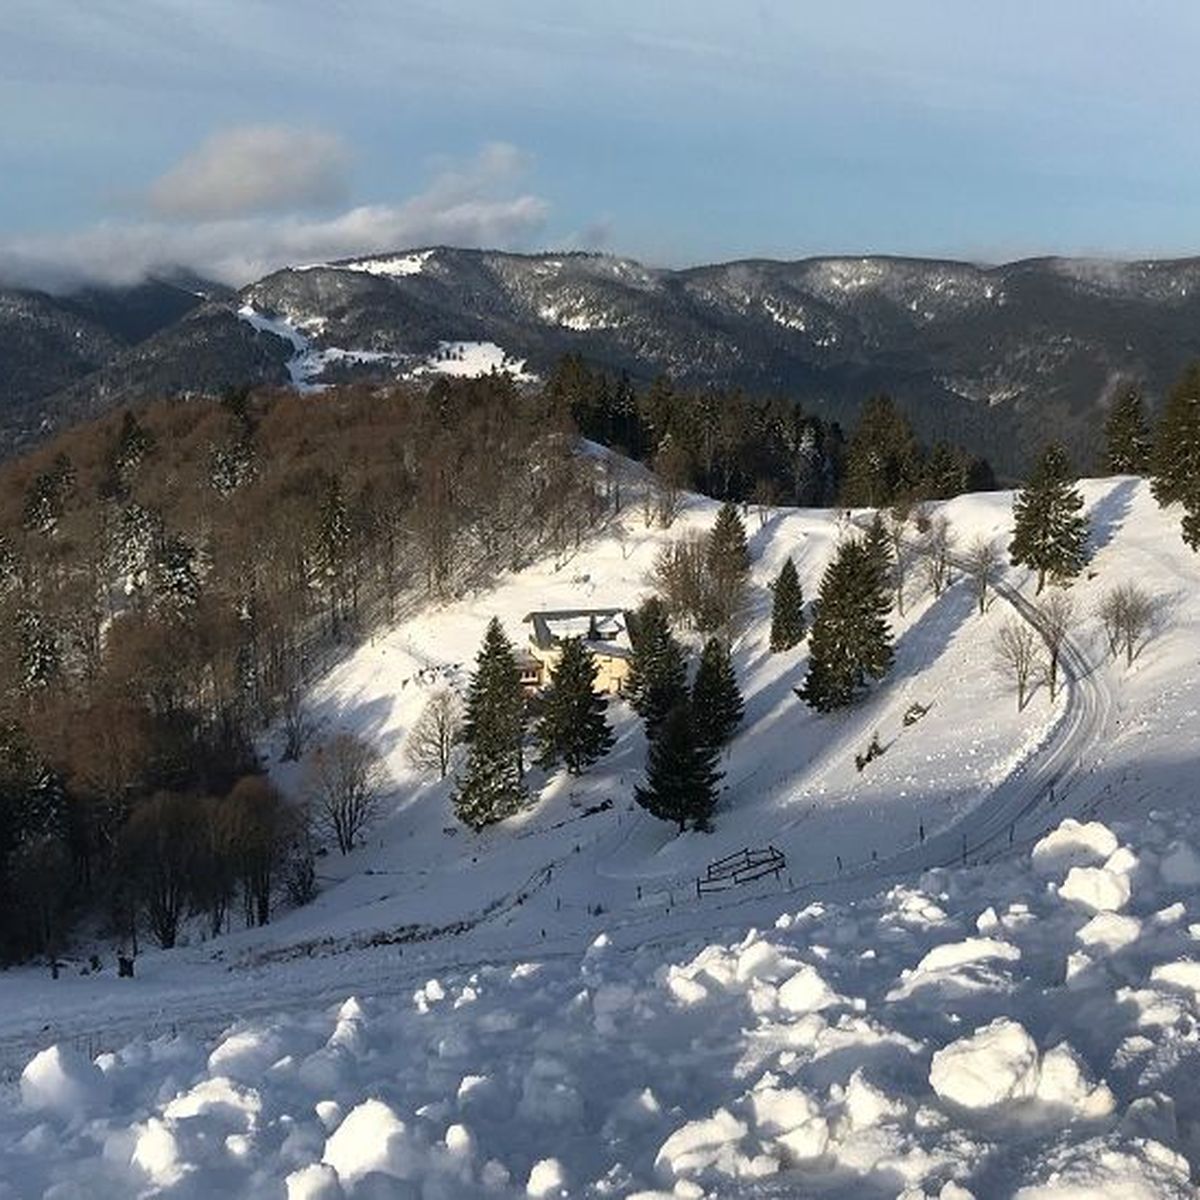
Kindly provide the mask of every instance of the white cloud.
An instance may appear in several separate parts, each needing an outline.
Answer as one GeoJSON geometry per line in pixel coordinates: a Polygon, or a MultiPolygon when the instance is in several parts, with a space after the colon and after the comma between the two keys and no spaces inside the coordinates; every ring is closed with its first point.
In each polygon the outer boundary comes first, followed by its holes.
{"type": "Polygon", "coordinates": [[[162,216],[201,219],[216,219],[272,211],[285,211],[332,204],[345,200],[350,151],[337,136],[323,131],[275,126],[247,126],[217,132],[151,185],[146,198],[151,209],[162,216]]]}
{"type": "Polygon", "coordinates": [[[528,161],[516,147],[494,142],[464,163],[445,161],[422,191],[399,203],[356,206],[326,218],[293,213],[277,216],[236,216],[185,223],[177,221],[108,222],[69,234],[0,240],[0,281],[61,289],[81,281],[133,283],[156,271],[179,266],[239,286],[279,267],[438,243],[502,248],[527,245],[544,226],[549,207],[545,199],[519,188],[528,161]]]}

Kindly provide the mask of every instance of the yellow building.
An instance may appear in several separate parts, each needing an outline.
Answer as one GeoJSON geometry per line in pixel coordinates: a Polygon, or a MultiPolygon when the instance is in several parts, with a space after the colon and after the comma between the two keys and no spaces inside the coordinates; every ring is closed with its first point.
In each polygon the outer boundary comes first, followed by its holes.
{"type": "Polygon", "coordinates": [[[545,686],[561,654],[562,641],[569,638],[582,638],[598,667],[595,685],[597,691],[607,694],[622,694],[629,671],[632,651],[625,610],[617,608],[535,611],[526,615],[522,621],[530,626],[528,657],[522,656],[522,683],[531,688],[545,686]]]}

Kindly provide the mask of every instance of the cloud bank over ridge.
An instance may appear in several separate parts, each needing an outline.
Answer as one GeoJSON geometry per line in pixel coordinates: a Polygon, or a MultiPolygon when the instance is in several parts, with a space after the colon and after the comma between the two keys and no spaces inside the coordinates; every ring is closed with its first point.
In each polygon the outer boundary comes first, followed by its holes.
{"type": "Polygon", "coordinates": [[[215,134],[151,184],[138,201],[138,215],[100,223],[74,232],[9,237],[0,241],[0,283],[62,290],[81,283],[133,284],[156,272],[185,268],[232,285],[241,285],[281,266],[436,243],[516,249],[530,244],[544,227],[549,213],[548,201],[523,186],[531,164],[527,156],[509,142],[489,142],[467,160],[443,160],[422,189],[396,202],[344,206],[350,190],[350,150],[337,136],[322,131],[247,125],[215,134]]]}

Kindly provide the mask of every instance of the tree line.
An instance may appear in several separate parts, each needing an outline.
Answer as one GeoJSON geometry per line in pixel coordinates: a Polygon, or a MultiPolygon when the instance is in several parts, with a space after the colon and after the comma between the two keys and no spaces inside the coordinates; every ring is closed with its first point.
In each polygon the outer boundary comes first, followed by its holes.
{"type": "Polygon", "coordinates": [[[569,417],[582,435],[651,466],[663,486],[667,514],[678,490],[692,490],[723,500],[816,507],[832,505],[873,506],[949,498],[965,491],[988,490],[996,486],[990,464],[943,440],[927,449],[919,443],[908,420],[889,396],[869,398],[848,440],[840,425],[804,412],[795,401],[782,397],[757,398],[738,391],[688,391],[663,376],[639,391],[626,376],[616,378],[589,366],[578,356],[566,356],[545,383],[548,401],[569,417]]]}

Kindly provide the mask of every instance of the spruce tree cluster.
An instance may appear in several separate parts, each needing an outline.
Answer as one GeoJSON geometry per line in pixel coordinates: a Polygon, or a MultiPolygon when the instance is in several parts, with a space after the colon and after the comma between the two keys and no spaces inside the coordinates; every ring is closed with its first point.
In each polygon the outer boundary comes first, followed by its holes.
{"type": "Polygon", "coordinates": [[[645,600],[634,615],[630,630],[633,647],[626,692],[632,707],[643,718],[648,737],[653,738],[665,715],[687,698],[687,669],[681,647],[671,633],[665,607],[659,597],[653,596],[645,600]]]}
{"type": "Polygon", "coordinates": [[[1183,505],[1182,531],[1185,543],[1195,550],[1200,550],[1200,364],[1192,364],[1168,396],[1156,434],[1152,462],[1152,490],[1159,504],[1165,507],[1177,501],[1183,505]]]}
{"type": "Polygon", "coordinates": [[[635,787],[635,799],[639,805],[658,818],[676,823],[681,833],[691,824],[696,829],[709,829],[717,798],[717,786],[721,777],[716,767],[717,749],[703,742],[698,733],[691,703],[685,698],[664,715],[656,735],[650,743],[645,784],[635,787]]]}
{"type": "Polygon", "coordinates": [[[1139,390],[1131,385],[1122,389],[1114,399],[1105,422],[1105,468],[1109,474],[1144,475],[1150,468],[1152,439],[1143,401],[1139,390]]]}
{"type": "Polygon", "coordinates": [[[710,638],[704,646],[693,683],[691,697],[692,715],[697,738],[701,745],[718,750],[730,741],[743,719],[744,706],[728,647],[720,638],[710,638]]]}
{"type": "Polygon", "coordinates": [[[543,698],[543,707],[537,731],[539,750],[538,764],[549,769],[562,762],[571,775],[578,775],[608,752],[613,744],[613,736],[606,717],[607,699],[594,689],[598,667],[585,642],[580,637],[563,640],[561,656],[553,671],[549,685],[543,698]]]}
{"type": "Polygon", "coordinates": [[[806,630],[806,623],[802,590],[794,562],[789,555],[772,586],[772,609],[770,633],[770,650],[775,653],[791,649],[803,640],[806,630]]]}
{"type": "Polygon", "coordinates": [[[497,618],[490,620],[471,680],[465,710],[463,739],[468,748],[467,762],[454,796],[455,813],[468,827],[477,830],[513,815],[522,806],[526,795],[522,780],[525,701],[513,649],[497,618]]]}
{"type": "Polygon", "coordinates": [[[886,617],[891,607],[890,591],[877,560],[863,538],[845,540],[822,578],[811,631],[808,675],[797,694],[817,711],[828,712],[848,704],[874,679],[881,678],[893,664],[892,634],[886,617]]]}
{"type": "Polygon", "coordinates": [[[1078,575],[1085,563],[1089,523],[1082,513],[1083,499],[1076,485],[1065,450],[1057,443],[1046,448],[1025,485],[1014,499],[1014,533],[1009,556],[1014,565],[1026,565],[1037,572],[1037,593],[1042,592],[1047,578],[1066,580],[1078,575]]]}

